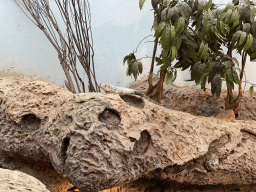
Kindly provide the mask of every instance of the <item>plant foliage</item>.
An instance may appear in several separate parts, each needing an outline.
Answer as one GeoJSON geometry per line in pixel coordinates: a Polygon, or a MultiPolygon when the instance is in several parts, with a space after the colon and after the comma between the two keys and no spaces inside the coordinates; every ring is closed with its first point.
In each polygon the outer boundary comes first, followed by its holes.
{"type": "MultiPolygon", "coordinates": [[[[246,56],[249,55],[251,60],[256,59],[256,23],[255,19],[256,11],[255,5],[252,1],[246,0],[234,0],[226,5],[224,8],[218,8],[212,1],[196,0],[181,1],[175,0],[150,0],[154,11],[154,20],[153,25],[155,41],[158,41],[161,48],[161,55],[155,59],[161,71],[175,67],[183,70],[190,69],[191,73],[191,77],[190,81],[195,81],[196,84],[201,84],[201,88],[205,90],[206,82],[210,83],[212,94],[219,97],[221,92],[222,80],[225,80],[228,88],[234,89],[234,84],[238,84],[240,90],[243,75],[246,56]],[[242,56],[242,70],[239,69],[239,64],[236,58],[232,57],[232,51],[235,51],[242,56]],[[227,48],[227,54],[222,49],[223,46],[227,48]],[[174,66],[172,64],[175,59],[177,61],[174,66]]],[[[140,9],[146,0],[140,0],[140,9]]],[[[251,93],[254,90],[250,89],[251,93]]]]}

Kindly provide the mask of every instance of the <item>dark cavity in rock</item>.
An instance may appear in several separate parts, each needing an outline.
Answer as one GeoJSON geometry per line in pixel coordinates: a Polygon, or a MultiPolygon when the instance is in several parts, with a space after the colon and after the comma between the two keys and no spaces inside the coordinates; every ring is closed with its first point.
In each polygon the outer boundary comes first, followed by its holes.
{"type": "Polygon", "coordinates": [[[36,116],[36,115],[29,113],[31,114],[27,114],[22,117],[22,122],[21,120],[22,125],[26,128],[26,130],[34,131],[39,129],[41,124],[41,119],[37,117],[36,116]]]}
{"type": "Polygon", "coordinates": [[[141,132],[141,135],[139,140],[135,142],[133,149],[134,156],[135,155],[140,155],[144,154],[148,151],[151,141],[151,137],[148,131],[146,130],[145,130],[141,132]]]}
{"type": "Polygon", "coordinates": [[[129,95],[120,95],[121,99],[129,105],[134,107],[143,109],[145,105],[145,104],[143,100],[144,99],[139,98],[135,96],[129,95]]]}
{"type": "Polygon", "coordinates": [[[67,158],[67,151],[70,144],[70,138],[69,137],[65,137],[62,143],[61,150],[61,154],[63,163],[65,163],[65,162],[67,158]]]}
{"type": "Polygon", "coordinates": [[[99,116],[98,118],[100,122],[101,122],[105,123],[107,128],[110,129],[116,129],[117,127],[120,123],[121,119],[119,113],[116,111],[115,110],[106,108],[99,116]]]}

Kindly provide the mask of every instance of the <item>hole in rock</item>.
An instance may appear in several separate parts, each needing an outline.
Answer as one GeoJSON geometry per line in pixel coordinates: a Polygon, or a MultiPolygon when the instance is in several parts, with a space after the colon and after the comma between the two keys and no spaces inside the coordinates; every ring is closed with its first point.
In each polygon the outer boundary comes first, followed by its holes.
{"type": "Polygon", "coordinates": [[[146,130],[145,130],[141,132],[141,135],[139,140],[135,142],[133,150],[134,154],[137,155],[145,154],[147,152],[150,145],[151,139],[151,137],[148,131],[146,130]]]}
{"type": "Polygon", "coordinates": [[[143,109],[145,105],[144,101],[142,101],[144,100],[135,96],[129,95],[120,95],[121,99],[129,105],[135,107],[143,109]]]}
{"type": "Polygon", "coordinates": [[[135,142],[136,140],[136,138],[131,137],[128,138],[131,142],[135,142]]]}
{"type": "Polygon", "coordinates": [[[68,148],[70,144],[70,139],[71,138],[68,137],[64,138],[61,148],[61,153],[63,160],[63,162],[65,162],[67,157],[67,153],[66,153],[68,148]]]}
{"type": "Polygon", "coordinates": [[[38,130],[40,127],[41,123],[41,119],[37,117],[35,116],[37,115],[31,114],[27,114],[23,116],[22,119],[22,123],[26,128],[26,130],[38,130]]]}
{"type": "Polygon", "coordinates": [[[119,113],[115,110],[106,108],[99,116],[98,118],[100,122],[101,122],[105,123],[107,128],[109,129],[113,129],[117,128],[117,127],[120,123],[121,119],[119,113]]]}

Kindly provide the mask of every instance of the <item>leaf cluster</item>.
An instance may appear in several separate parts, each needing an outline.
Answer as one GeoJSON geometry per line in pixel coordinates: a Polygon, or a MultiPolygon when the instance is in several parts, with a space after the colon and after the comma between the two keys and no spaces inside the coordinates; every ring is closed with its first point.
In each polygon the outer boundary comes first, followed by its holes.
{"type": "MultiPolygon", "coordinates": [[[[232,57],[232,51],[235,50],[241,55],[249,55],[251,60],[254,60],[256,55],[256,21],[254,21],[256,13],[255,6],[252,6],[252,3],[248,1],[240,1],[242,5],[239,4],[239,0],[236,0],[231,3],[228,3],[224,9],[218,9],[208,10],[208,13],[203,15],[202,22],[203,28],[200,29],[200,25],[196,26],[196,28],[202,38],[206,38],[210,48],[213,57],[207,59],[214,61],[207,75],[208,83],[212,83],[211,84],[212,93],[219,97],[219,92],[221,88],[220,78],[225,78],[227,86],[231,86],[232,89],[234,89],[234,84],[240,84],[240,79],[237,72],[241,73],[237,59],[232,57]],[[227,47],[228,51],[227,55],[225,55],[219,45],[223,45],[227,47]],[[217,38],[212,39],[214,33],[217,38]],[[213,39],[214,41],[209,40],[213,39]]],[[[242,56],[242,61],[244,58],[242,56]]]]}
{"type": "MultiPolygon", "coordinates": [[[[232,51],[235,50],[241,55],[249,55],[251,60],[256,59],[256,23],[255,19],[256,11],[255,5],[252,1],[246,0],[234,0],[226,5],[224,8],[217,8],[212,2],[212,0],[207,1],[201,0],[189,0],[185,2],[176,0],[150,0],[154,11],[154,17],[153,28],[155,32],[154,36],[161,46],[162,50],[160,57],[156,57],[157,65],[161,66],[160,70],[167,69],[173,73],[173,68],[180,68],[183,70],[190,68],[192,78],[188,81],[195,81],[196,84],[201,84],[201,88],[205,90],[205,86],[207,82],[211,84],[212,94],[219,97],[221,92],[222,80],[226,79],[227,86],[231,86],[234,90],[234,84],[240,84],[239,73],[241,73],[237,59],[232,57],[232,51]],[[221,46],[227,47],[228,51],[225,55],[221,46]],[[174,60],[178,62],[173,66],[171,65],[174,60]]],[[[145,0],[140,0],[140,8],[142,8],[145,0]]]]}
{"type": "Polygon", "coordinates": [[[126,74],[129,76],[133,75],[135,79],[136,80],[139,74],[141,74],[143,70],[143,67],[142,62],[137,60],[134,54],[135,53],[132,53],[124,57],[123,62],[124,65],[127,62],[128,67],[127,68],[126,74]]]}

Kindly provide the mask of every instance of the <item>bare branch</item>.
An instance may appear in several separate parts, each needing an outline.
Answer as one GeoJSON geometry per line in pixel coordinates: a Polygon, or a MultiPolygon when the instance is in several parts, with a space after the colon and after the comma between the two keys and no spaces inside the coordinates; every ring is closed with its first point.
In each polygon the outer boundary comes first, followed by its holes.
{"type": "Polygon", "coordinates": [[[15,2],[32,22],[40,28],[57,51],[59,60],[67,79],[65,82],[66,87],[71,91],[75,93],[76,91],[81,92],[85,92],[85,84],[80,75],[77,69],[77,59],[87,75],[88,81],[88,87],[90,92],[100,91],[96,78],[95,71],[94,62],[93,39],[92,40],[91,21],[90,6],[88,0],[54,0],[59,10],[62,20],[65,25],[65,30],[62,31],[53,13],[48,0],[14,0],[15,2]],[[75,86],[73,83],[74,80],[75,86]]]}

